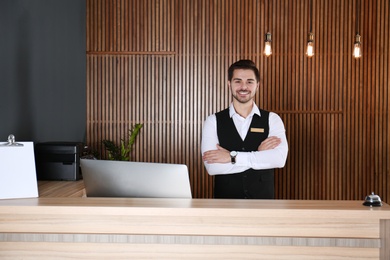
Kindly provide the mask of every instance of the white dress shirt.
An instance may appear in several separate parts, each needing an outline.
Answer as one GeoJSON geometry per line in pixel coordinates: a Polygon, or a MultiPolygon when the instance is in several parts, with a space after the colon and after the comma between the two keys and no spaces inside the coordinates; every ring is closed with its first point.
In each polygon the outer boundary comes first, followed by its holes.
{"type": "MultiPolygon", "coordinates": [[[[275,136],[281,138],[281,143],[275,148],[270,150],[246,152],[238,151],[235,164],[229,163],[210,163],[204,162],[207,172],[211,175],[239,173],[251,168],[256,170],[263,169],[281,168],[284,167],[287,157],[288,151],[288,145],[285,133],[284,123],[276,113],[270,112],[269,117],[269,136],[275,136]]],[[[217,149],[216,145],[219,144],[217,129],[216,115],[214,114],[208,117],[204,123],[203,128],[202,135],[201,150],[202,154],[207,151],[217,149]]],[[[261,116],[259,108],[254,104],[251,112],[245,119],[236,113],[236,112],[232,103],[229,107],[229,113],[242,140],[244,140],[248,131],[254,114],[257,114],[261,116]]]]}

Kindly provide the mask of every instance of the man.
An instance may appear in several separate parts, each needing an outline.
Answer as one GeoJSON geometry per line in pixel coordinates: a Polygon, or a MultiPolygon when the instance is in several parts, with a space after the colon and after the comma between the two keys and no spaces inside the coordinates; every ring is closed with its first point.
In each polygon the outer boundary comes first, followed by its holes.
{"type": "Polygon", "coordinates": [[[280,117],[275,113],[259,109],[255,103],[254,98],[260,83],[260,74],[255,64],[249,60],[240,60],[230,66],[228,72],[228,86],[234,99],[228,108],[210,116],[206,120],[203,127],[201,150],[204,163],[209,174],[215,176],[214,198],[257,199],[274,199],[274,177],[273,168],[283,168],[287,159],[288,147],[284,125],[280,117]]]}

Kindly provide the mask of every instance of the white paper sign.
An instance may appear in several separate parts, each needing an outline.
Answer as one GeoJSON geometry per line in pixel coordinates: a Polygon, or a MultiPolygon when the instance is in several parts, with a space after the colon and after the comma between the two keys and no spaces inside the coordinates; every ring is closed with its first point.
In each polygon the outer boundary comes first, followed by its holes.
{"type": "Polygon", "coordinates": [[[21,198],[34,198],[38,197],[38,191],[35,164],[34,149],[33,142],[19,142],[20,146],[14,146],[0,145],[0,199],[21,198]]]}

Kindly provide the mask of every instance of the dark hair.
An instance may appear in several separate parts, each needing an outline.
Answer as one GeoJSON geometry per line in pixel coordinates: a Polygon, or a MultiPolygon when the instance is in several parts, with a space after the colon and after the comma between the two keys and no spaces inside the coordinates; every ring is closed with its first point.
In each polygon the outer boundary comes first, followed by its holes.
{"type": "Polygon", "coordinates": [[[258,82],[260,81],[260,74],[258,69],[253,61],[249,60],[239,60],[231,65],[228,70],[228,80],[231,81],[231,78],[232,80],[234,70],[239,69],[248,69],[253,71],[258,82]]]}

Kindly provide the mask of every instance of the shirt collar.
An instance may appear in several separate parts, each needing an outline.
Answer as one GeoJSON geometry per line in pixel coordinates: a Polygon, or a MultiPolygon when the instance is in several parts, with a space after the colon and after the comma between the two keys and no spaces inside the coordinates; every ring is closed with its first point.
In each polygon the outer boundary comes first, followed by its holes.
{"type": "MultiPolygon", "coordinates": [[[[260,117],[261,115],[260,111],[258,107],[255,103],[253,103],[253,107],[252,110],[248,116],[248,117],[252,117],[255,114],[259,115],[260,117]]],[[[231,118],[236,114],[237,114],[234,108],[234,106],[232,102],[229,107],[229,114],[231,118]]]]}

